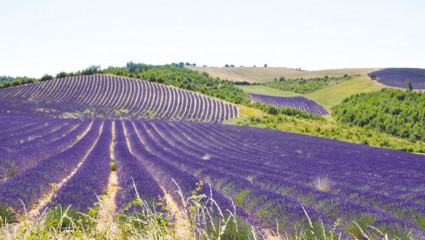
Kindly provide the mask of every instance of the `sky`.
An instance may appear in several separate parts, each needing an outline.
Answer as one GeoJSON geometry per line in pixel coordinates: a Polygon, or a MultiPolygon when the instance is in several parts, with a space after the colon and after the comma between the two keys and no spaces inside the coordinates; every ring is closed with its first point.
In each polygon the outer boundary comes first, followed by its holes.
{"type": "Polygon", "coordinates": [[[300,68],[308,70],[371,67],[414,67],[425,68],[425,1],[419,0],[258,0],[216,0],[212,1],[196,0],[165,1],[125,0],[116,1],[102,0],[0,0],[0,75],[39,77],[47,73],[53,75],[61,71],[69,72],[84,69],[91,65],[99,65],[103,68],[110,66],[123,66],[129,61],[158,65],[176,62],[186,62],[219,67],[229,63],[238,66],[260,66],[300,68]]]}

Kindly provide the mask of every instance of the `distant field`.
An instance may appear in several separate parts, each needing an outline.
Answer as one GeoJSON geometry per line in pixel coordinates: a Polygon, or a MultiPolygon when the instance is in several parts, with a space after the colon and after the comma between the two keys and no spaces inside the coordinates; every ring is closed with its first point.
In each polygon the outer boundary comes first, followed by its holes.
{"type": "Polygon", "coordinates": [[[329,112],[331,107],[338,104],[342,102],[343,99],[357,93],[370,92],[379,90],[384,87],[377,84],[373,81],[365,77],[360,77],[332,86],[325,88],[315,92],[304,95],[304,96],[313,100],[324,106],[329,112]]]}
{"type": "Polygon", "coordinates": [[[266,68],[262,67],[236,67],[232,68],[218,67],[208,67],[186,66],[187,68],[201,72],[207,72],[211,76],[229,80],[234,81],[261,82],[265,82],[272,81],[276,78],[283,76],[286,78],[308,78],[323,77],[327,76],[332,77],[340,77],[346,74],[351,75],[357,75],[355,74],[365,75],[370,72],[379,70],[379,68],[357,68],[335,69],[328,70],[310,71],[298,71],[291,69],[287,68],[271,67],[266,68]]]}
{"type": "Polygon", "coordinates": [[[260,85],[251,85],[249,86],[237,86],[240,88],[244,90],[245,92],[250,93],[266,95],[273,96],[280,96],[284,97],[291,96],[298,96],[302,94],[295,93],[293,92],[280,90],[260,85]]]}
{"type": "Polygon", "coordinates": [[[329,112],[331,107],[338,104],[342,102],[343,99],[357,93],[376,91],[386,86],[369,79],[369,77],[363,76],[351,79],[345,82],[321,89],[315,92],[303,95],[287,91],[284,91],[263,86],[254,85],[252,86],[237,86],[249,93],[260,94],[274,96],[281,96],[285,97],[290,96],[304,96],[315,101],[326,108],[329,112]]]}
{"type": "Polygon", "coordinates": [[[425,69],[415,68],[390,68],[381,70],[372,73],[376,75],[378,81],[383,84],[388,86],[407,89],[407,83],[406,85],[407,80],[411,80],[412,82],[413,89],[425,89],[425,69]]]}

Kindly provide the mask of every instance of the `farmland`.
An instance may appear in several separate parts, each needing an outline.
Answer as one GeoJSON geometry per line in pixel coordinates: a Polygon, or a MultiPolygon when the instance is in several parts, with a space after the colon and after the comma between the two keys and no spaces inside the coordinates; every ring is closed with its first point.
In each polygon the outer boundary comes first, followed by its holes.
{"type": "Polygon", "coordinates": [[[383,84],[388,86],[407,89],[408,87],[406,83],[409,80],[411,80],[414,89],[425,89],[425,69],[413,68],[389,68],[383,69],[378,71],[372,72],[368,75],[374,74],[378,81],[383,84]]]}
{"type": "MultiPolygon", "coordinates": [[[[424,225],[425,207],[423,182],[425,170],[424,157],[416,154],[329,139],[337,136],[360,137],[374,132],[340,129],[321,116],[328,113],[325,108],[302,96],[288,97],[270,97],[251,94],[254,101],[281,106],[292,106],[292,100],[314,115],[279,109],[276,116],[270,116],[263,111],[264,105],[255,110],[190,91],[168,85],[108,74],[70,76],[12,87],[0,90],[0,218],[0,233],[10,234],[8,224],[44,223],[49,234],[69,231],[73,234],[96,238],[99,226],[104,226],[100,216],[105,214],[102,204],[107,200],[111,217],[108,223],[116,227],[114,232],[105,233],[110,238],[121,236],[133,237],[138,234],[151,234],[151,229],[164,238],[168,238],[177,222],[186,219],[190,227],[188,235],[201,238],[249,239],[288,235],[289,239],[308,239],[325,234],[336,240],[339,234],[342,239],[361,238],[365,232],[379,240],[380,232],[403,239],[420,239],[425,234],[424,225]],[[275,124],[281,130],[282,125],[309,133],[313,131],[325,138],[261,128],[219,124],[223,122],[243,120],[247,111],[254,111],[249,120],[254,124],[275,124]],[[109,192],[112,177],[116,178],[117,193],[109,192]],[[180,212],[180,217],[171,210],[171,204],[180,212]]],[[[359,80],[354,78],[329,88],[359,80]]],[[[193,87],[208,89],[192,81],[193,87]]],[[[110,68],[111,73],[121,71],[117,68],[110,68]]],[[[195,75],[204,80],[211,78],[195,75]]],[[[421,150],[423,144],[416,143],[421,150]]],[[[211,87],[210,96],[215,89],[211,87]]]]}
{"type": "MultiPolygon", "coordinates": [[[[27,139],[35,134],[47,144],[61,141],[66,142],[59,151],[37,149],[36,142],[8,142],[2,145],[2,158],[4,162],[12,152],[16,156],[23,152],[21,144],[26,144],[25,149],[31,149],[47,154],[39,159],[29,159],[30,168],[12,164],[14,174],[4,178],[0,184],[1,201],[22,211],[24,202],[27,211],[36,211],[56,205],[71,206],[73,210],[85,213],[97,202],[95,193],[101,195],[107,186],[110,169],[110,146],[113,142],[113,160],[118,163],[117,174],[121,189],[116,198],[118,211],[135,198],[135,191],[148,202],[152,202],[165,195],[162,187],[176,199],[180,198],[171,179],[176,181],[185,197],[190,196],[196,182],[203,181],[205,184],[201,193],[211,194],[223,209],[233,209],[230,199],[236,202],[236,213],[252,225],[280,232],[287,231],[294,234],[293,226],[308,224],[304,210],[316,225],[321,221],[326,229],[330,229],[338,218],[346,229],[356,228],[350,222],[356,220],[392,233],[417,234],[423,233],[418,223],[417,213],[424,212],[423,192],[424,166],[422,156],[413,154],[291,133],[247,127],[187,122],[171,122],[155,120],[85,120],[51,119],[35,117],[29,126],[22,126],[22,122],[31,121],[33,117],[19,117],[1,114],[0,121],[12,123],[14,128],[2,129],[2,134],[27,139]],[[42,206],[39,200],[47,195],[54,200],[42,206]],[[60,186],[54,197],[50,194],[54,186],[60,186]],[[59,132],[63,133],[59,139],[51,138],[59,132]],[[48,122],[39,129],[39,123],[48,122]],[[280,227],[276,230],[276,220],[280,227]]],[[[18,159],[9,157],[9,164],[18,159]]],[[[343,236],[349,233],[342,231],[343,236]]]]}

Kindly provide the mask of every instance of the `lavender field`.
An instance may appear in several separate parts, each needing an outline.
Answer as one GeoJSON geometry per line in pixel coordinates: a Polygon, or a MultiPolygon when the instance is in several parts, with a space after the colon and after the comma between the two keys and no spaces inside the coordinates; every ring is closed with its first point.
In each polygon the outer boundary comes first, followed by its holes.
{"type": "Polygon", "coordinates": [[[171,178],[178,182],[184,194],[189,197],[197,181],[202,180],[207,184],[203,190],[207,194],[212,193],[214,198],[223,208],[233,209],[231,200],[236,201],[238,215],[256,226],[282,232],[295,231],[294,227],[308,224],[303,207],[315,224],[322,220],[325,228],[331,229],[336,219],[342,219],[342,224],[337,231],[348,238],[347,230],[352,227],[349,223],[353,220],[371,225],[390,232],[418,236],[425,234],[421,221],[425,215],[425,158],[420,155],[286,132],[246,127],[181,121],[177,122],[150,120],[68,119],[0,114],[0,132],[3,140],[0,146],[0,202],[19,210],[23,209],[23,202],[28,211],[59,205],[70,205],[82,212],[87,212],[97,200],[96,196],[105,192],[111,170],[109,166],[111,151],[118,165],[117,172],[119,185],[123,190],[117,193],[117,212],[127,203],[134,199],[133,180],[141,197],[151,202],[164,195],[163,188],[176,199],[180,199],[171,178]],[[40,200],[53,189],[52,182],[59,185],[55,201],[40,206],[40,200]]]}
{"type": "Polygon", "coordinates": [[[258,102],[262,104],[268,104],[276,106],[278,108],[284,107],[297,109],[308,113],[315,114],[323,116],[324,115],[329,115],[329,112],[321,105],[314,101],[301,96],[287,97],[270,96],[266,95],[257,94],[249,93],[251,96],[253,102],[258,102]]]}
{"type": "Polygon", "coordinates": [[[393,87],[403,88],[408,89],[407,83],[406,85],[407,80],[411,80],[413,89],[425,89],[425,69],[415,68],[389,68],[370,73],[369,76],[374,74],[379,82],[385,85],[393,87]]]}
{"type": "Polygon", "coordinates": [[[224,120],[232,118],[238,115],[238,111],[236,105],[228,103],[185,90],[146,81],[106,75],[92,75],[88,76],[76,76],[14,87],[0,90],[0,112],[14,113],[28,115],[39,115],[61,117],[88,117],[146,119],[183,120],[219,123],[224,120]]]}

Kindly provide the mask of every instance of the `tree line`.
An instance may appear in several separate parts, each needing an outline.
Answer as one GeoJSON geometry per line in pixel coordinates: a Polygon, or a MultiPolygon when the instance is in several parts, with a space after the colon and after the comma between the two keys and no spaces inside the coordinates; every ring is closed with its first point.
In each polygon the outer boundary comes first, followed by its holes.
{"type": "Polygon", "coordinates": [[[288,79],[283,76],[278,79],[276,77],[273,81],[264,83],[263,85],[268,87],[273,88],[280,90],[289,91],[304,94],[316,91],[324,87],[333,85],[352,79],[352,75],[351,77],[346,74],[342,77],[330,77],[326,76],[322,78],[302,78],[288,79]]]}

